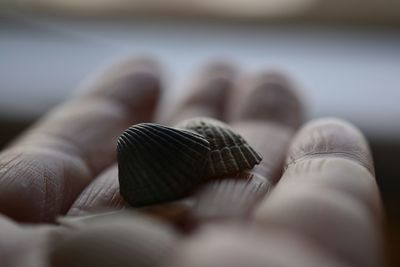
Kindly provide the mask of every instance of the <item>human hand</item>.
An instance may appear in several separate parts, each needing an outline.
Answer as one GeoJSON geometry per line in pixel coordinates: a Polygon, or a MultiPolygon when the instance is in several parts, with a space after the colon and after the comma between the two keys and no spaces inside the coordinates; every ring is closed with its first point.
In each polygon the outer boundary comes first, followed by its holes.
{"type": "MultiPolygon", "coordinates": [[[[348,123],[333,119],[324,119],[308,123],[292,138],[303,117],[303,108],[290,83],[279,74],[265,73],[237,80],[237,72],[229,65],[214,64],[203,70],[185,98],[157,121],[172,125],[185,118],[200,116],[214,117],[227,122],[245,137],[264,157],[263,162],[253,170],[254,174],[264,178],[272,190],[251,210],[246,223],[230,224],[230,220],[209,224],[182,242],[178,254],[171,259],[171,266],[364,266],[381,266],[380,230],[382,215],[379,193],[375,182],[373,164],[369,150],[362,134],[348,123]]],[[[86,85],[84,92],[57,108],[11,145],[0,156],[0,212],[20,222],[53,222],[57,214],[82,215],[103,207],[121,209],[126,205],[119,195],[115,152],[116,140],[121,132],[132,124],[153,119],[160,92],[159,70],[152,61],[127,61],[112,68],[98,79],[86,85]]],[[[24,228],[24,234],[10,235],[23,231],[4,217],[0,233],[9,232],[2,247],[12,244],[46,241],[44,233],[52,227],[43,226],[33,234],[24,228]]],[[[48,247],[38,245],[36,252],[42,255],[48,247]]]]}

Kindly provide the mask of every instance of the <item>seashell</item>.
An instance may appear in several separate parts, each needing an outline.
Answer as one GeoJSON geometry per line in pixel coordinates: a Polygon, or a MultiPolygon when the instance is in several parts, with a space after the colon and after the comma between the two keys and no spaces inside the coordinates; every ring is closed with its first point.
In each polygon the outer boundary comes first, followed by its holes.
{"type": "Polygon", "coordinates": [[[156,124],[148,123],[141,123],[128,128],[120,137],[118,141],[118,172],[120,188],[120,193],[125,200],[132,206],[138,206],[154,204],[174,200],[184,196],[194,188],[204,176],[205,172],[205,168],[210,150],[209,143],[205,138],[198,134],[191,132],[172,128],[156,124]]]}
{"type": "Polygon", "coordinates": [[[222,176],[236,173],[245,169],[250,169],[261,162],[262,158],[257,152],[252,149],[244,139],[226,124],[217,120],[209,118],[192,118],[179,123],[176,127],[192,131],[205,137],[209,142],[211,151],[208,156],[207,177],[210,178],[222,176]]]}
{"type": "Polygon", "coordinates": [[[190,215],[198,221],[214,219],[222,219],[243,218],[247,216],[262,197],[264,197],[270,189],[271,185],[268,180],[255,174],[246,172],[241,172],[240,177],[232,178],[228,178],[211,181],[198,193],[192,210],[190,215]]]}
{"type": "Polygon", "coordinates": [[[50,250],[49,257],[51,265],[56,267],[73,266],[79,267],[88,266],[110,267],[113,266],[136,266],[140,267],[159,266],[169,258],[177,243],[179,237],[178,233],[167,225],[161,222],[138,213],[127,211],[114,213],[100,214],[92,217],[88,216],[83,218],[77,217],[72,223],[73,227],[62,227],[58,232],[54,234],[49,246],[50,250]]]}

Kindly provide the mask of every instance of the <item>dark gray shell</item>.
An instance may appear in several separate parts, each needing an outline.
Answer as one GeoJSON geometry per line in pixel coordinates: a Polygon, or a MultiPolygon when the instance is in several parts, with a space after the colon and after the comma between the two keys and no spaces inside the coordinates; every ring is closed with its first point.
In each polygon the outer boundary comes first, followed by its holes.
{"type": "Polygon", "coordinates": [[[246,173],[242,173],[241,177],[221,179],[209,182],[197,195],[191,214],[196,220],[225,219],[244,218],[250,213],[252,209],[258,202],[271,188],[271,184],[264,178],[258,177],[257,174],[246,173]]]}
{"type": "Polygon", "coordinates": [[[205,138],[195,133],[150,123],[141,123],[128,128],[120,137],[118,141],[118,172],[120,188],[120,193],[125,200],[132,206],[140,206],[154,204],[174,200],[184,196],[194,188],[204,176],[206,164],[210,150],[209,143],[205,138]]]}
{"type": "Polygon", "coordinates": [[[214,119],[206,118],[192,118],[184,121],[178,124],[177,127],[195,132],[205,137],[209,141],[211,150],[208,161],[207,172],[208,170],[207,177],[211,178],[226,175],[234,174],[245,169],[250,169],[261,162],[262,158],[257,152],[253,150],[244,139],[226,124],[214,119]]]}

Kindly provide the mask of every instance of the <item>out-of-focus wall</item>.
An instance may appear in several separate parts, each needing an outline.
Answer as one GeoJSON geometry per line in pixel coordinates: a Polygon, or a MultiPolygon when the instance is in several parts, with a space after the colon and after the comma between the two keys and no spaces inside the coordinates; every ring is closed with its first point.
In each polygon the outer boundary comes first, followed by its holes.
{"type": "Polygon", "coordinates": [[[4,17],[0,26],[0,69],[1,93],[7,97],[0,98],[0,111],[3,116],[15,118],[35,117],[66,97],[89,72],[114,60],[129,55],[153,55],[165,64],[169,77],[170,96],[179,95],[185,81],[195,67],[214,57],[229,59],[239,64],[249,71],[265,68],[277,68],[288,72],[299,84],[309,103],[310,117],[329,116],[340,116],[353,122],[368,134],[377,138],[400,139],[400,124],[395,123],[400,113],[400,91],[397,87],[400,83],[400,31],[393,28],[384,28],[305,25],[271,25],[263,23],[253,23],[206,21],[188,21],[177,19],[159,19],[89,20],[72,18],[40,17],[13,14],[4,17]]]}
{"type": "Polygon", "coordinates": [[[116,16],[138,14],[159,14],[178,15],[187,17],[194,16],[204,16],[220,18],[275,20],[302,20],[323,22],[377,24],[400,24],[400,2],[396,0],[281,0],[100,0],[4,0],[0,2],[6,8],[22,9],[63,14],[87,16],[116,16]]]}

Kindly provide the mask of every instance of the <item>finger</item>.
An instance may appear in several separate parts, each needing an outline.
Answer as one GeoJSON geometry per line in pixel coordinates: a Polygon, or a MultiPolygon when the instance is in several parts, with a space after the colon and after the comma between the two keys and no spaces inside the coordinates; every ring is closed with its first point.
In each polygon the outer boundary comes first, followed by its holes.
{"type": "Polygon", "coordinates": [[[265,229],[259,229],[253,225],[245,224],[239,225],[214,224],[204,227],[199,231],[182,242],[178,247],[165,266],[172,267],[190,266],[197,267],[208,267],[213,266],[226,267],[247,266],[245,267],[276,266],[317,267],[321,266],[332,267],[349,267],[349,265],[336,258],[335,255],[327,253],[321,249],[310,240],[305,240],[298,236],[285,232],[277,230],[266,231],[265,229]]]}
{"type": "Polygon", "coordinates": [[[295,86],[291,80],[283,74],[275,72],[265,72],[253,77],[245,78],[239,86],[237,93],[230,103],[230,120],[233,127],[263,156],[263,160],[252,172],[266,178],[272,184],[276,183],[281,174],[287,148],[296,129],[301,125],[304,120],[304,109],[303,102],[295,86]]]}
{"type": "Polygon", "coordinates": [[[300,96],[291,80],[283,73],[275,71],[266,71],[256,75],[245,77],[241,79],[233,96],[229,104],[229,120],[232,122],[255,121],[273,123],[279,125],[286,126],[291,129],[296,129],[301,125],[304,119],[304,107],[300,96]]]}
{"type": "Polygon", "coordinates": [[[70,230],[56,239],[52,243],[48,253],[51,266],[100,266],[104,267],[113,266],[136,266],[140,267],[151,266],[160,266],[169,256],[171,251],[177,242],[179,235],[167,225],[155,220],[133,212],[125,211],[102,214],[80,218],[76,218],[71,222],[63,222],[70,230]]]}
{"type": "Polygon", "coordinates": [[[26,225],[19,225],[8,218],[4,216],[0,215],[0,258],[1,266],[8,266],[19,267],[30,266],[34,267],[47,266],[48,262],[47,255],[48,243],[56,231],[56,226],[50,225],[42,225],[38,226],[26,225]]]}
{"type": "Polygon", "coordinates": [[[133,123],[152,120],[153,113],[158,101],[160,90],[159,69],[155,62],[143,59],[132,59],[115,64],[82,85],[80,92],[74,97],[51,112],[35,125],[21,138],[12,147],[42,147],[72,154],[77,154],[88,166],[93,175],[96,175],[115,160],[115,150],[116,140],[122,131],[133,123]]]}
{"type": "Polygon", "coordinates": [[[276,187],[268,197],[262,201],[255,211],[254,220],[268,229],[277,226],[285,231],[294,233],[307,240],[311,240],[330,254],[336,255],[345,262],[352,266],[381,266],[381,234],[380,230],[381,208],[379,193],[374,176],[372,160],[366,140],[360,132],[353,126],[343,121],[334,119],[324,119],[307,124],[296,136],[291,146],[288,154],[285,173],[276,187]]]}
{"type": "Polygon", "coordinates": [[[171,105],[172,109],[167,114],[165,118],[160,118],[161,122],[172,125],[174,125],[182,120],[194,117],[209,117],[216,118],[220,120],[225,120],[224,112],[228,96],[233,87],[236,71],[232,64],[221,62],[213,62],[203,67],[199,72],[199,73],[189,86],[186,94],[176,106],[171,105]]]}
{"type": "MultiPolygon", "coordinates": [[[[206,116],[216,117],[221,119],[223,116],[223,110],[228,93],[231,89],[234,77],[234,67],[225,63],[217,63],[206,65],[189,89],[189,93],[181,102],[177,104],[177,108],[165,118],[160,118],[165,123],[174,124],[180,121],[191,117],[206,116]]],[[[79,197],[70,210],[69,215],[85,214],[91,211],[99,209],[112,209],[121,208],[126,205],[119,193],[118,174],[116,165],[113,170],[101,175],[91,183],[79,197]]]]}
{"type": "Polygon", "coordinates": [[[0,211],[20,221],[50,221],[58,214],[64,214],[69,208],[77,196],[90,181],[96,175],[115,160],[116,139],[123,130],[132,124],[151,119],[153,111],[157,103],[160,88],[157,68],[154,63],[142,60],[130,60],[114,66],[86,85],[86,90],[57,108],[31,128],[27,133],[0,155],[0,211]]]}
{"type": "Polygon", "coordinates": [[[280,177],[288,144],[296,127],[300,124],[303,118],[303,109],[300,99],[293,86],[285,76],[269,72],[253,76],[245,79],[240,82],[229,104],[229,115],[232,126],[262,155],[263,159],[259,165],[255,166],[252,170],[243,172],[236,177],[230,177],[208,183],[200,192],[193,212],[195,217],[203,220],[215,218],[241,218],[246,216],[257,201],[265,195],[280,177]]]}
{"type": "Polygon", "coordinates": [[[68,215],[75,216],[79,215],[83,215],[95,212],[100,212],[104,210],[114,210],[121,209],[127,206],[127,204],[123,199],[119,192],[118,172],[118,168],[116,164],[115,164],[109,168],[102,173],[87,186],[82,192],[73,204],[68,212],[68,215]]]}

